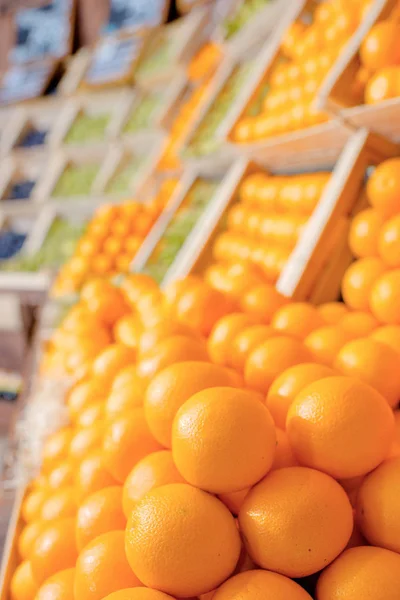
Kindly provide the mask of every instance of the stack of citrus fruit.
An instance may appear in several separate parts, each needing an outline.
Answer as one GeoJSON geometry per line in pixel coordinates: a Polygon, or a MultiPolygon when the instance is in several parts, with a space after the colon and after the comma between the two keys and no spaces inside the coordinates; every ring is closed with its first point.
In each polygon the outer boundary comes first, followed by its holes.
{"type": "Polygon", "coordinates": [[[73,256],[61,269],[54,285],[54,295],[61,295],[79,290],[83,283],[92,276],[98,276],[111,277],[116,274],[128,272],[131,263],[140,246],[164,208],[170,197],[177,182],[171,179],[162,184],[156,196],[149,203],[142,203],[131,201],[117,205],[104,205],[99,208],[89,223],[85,234],[80,241],[73,256]]]}
{"type": "Polygon", "coordinates": [[[219,65],[223,57],[223,50],[219,45],[213,42],[206,42],[200,49],[192,59],[188,68],[188,78],[193,83],[198,83],[204,80],[204,78],[211,76],[219,65]]]}
{"type": "Polygon", "coordinates": [[[389,18],[376,23],[369,32],[362,43],[359,52],[359,58],[361,65],[358,70],[355,82],[354,99],[356,103],[361,103],[363,99],[366,104],[375,104],[384,100],[400,96],[400,26],[398,21],[399,13],[397,5],[389,18]]]}
{"type": "Polygon", "coordinates": [[[330,173],[322,172],[289,176],[275,176],[260,172],[246,176],[239,190],[239,200],[229,211],[227,218],[227,229],[216,238],[213,249],[214,258],[219,266],[210,273],[221,273],[225,271],[224,264],[242,262],[251,263],[259,268],[268,282],[275,282],[298,240],[303,228],[316,206],[330,177],[330,173]]]}
{"type": "MultiPolygon", "coordinates": [[[[24,527],[17,542],[21,561],[11,581],[11,600],[172,600],[180,598],[207,600],[355,600],[397,600],[400,587],[399,505],[396,491],[399,485],[400,460],[394,447],[396,427],[393,409],[400,397],[400,354],[390,349],[391,370],[374,370],[369,346],[365,374],[352,372],[352,378],[338,372],[346,362],[334,339],[335,366],[320,364],[310,337],[323,330],[340,330],[343,342],[366,334],[368,313],[350,312],[343,304],[333,303],[316,308],[304,303],[288,303],[271,285],[258,281],[256,272],[237,270],[246,281],[241,296],[221,293],[196,276],[172,283],[163,293],[148,276],[129,275],[119,289],[101,279],[85,285],[79,303],[66,317],[49,346],[57,366],[66,366],[75,381],[65,398],[71,423],[48,438],[44,446],[41,473],[32,483],[21,510],[24,527]]],[[[353,355],[363,358],[364,340],[360,348],[353,348],[353,355]]]]}
{"type": "MultiPolygon", "coordinates": [[[[254,116],[245,116],[240,119],[233,131],[233,141],[241,143],[252,142],[319,124],[329,119],[327,114],[315,109],[314,104],[315,95],[329,71],[336,61],[342,50],[364,17],[370,5],[370,0],[364,0],[344,2],[340,0],[329,0],[317,4],[311,22],[299,19],[291,25],[282,41],[280,54],[273,67],[266,75],[269,88],[265,98],[261,103],[261,110],[254,116]]],[[[261,100],[256,98],[257,103],[261,100]]]]}

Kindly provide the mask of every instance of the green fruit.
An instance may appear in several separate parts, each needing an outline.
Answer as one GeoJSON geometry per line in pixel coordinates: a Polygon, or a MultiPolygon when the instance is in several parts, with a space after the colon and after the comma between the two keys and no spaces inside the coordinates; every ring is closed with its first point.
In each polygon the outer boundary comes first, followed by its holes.
{"type": "Polygon", "coordinates": [[[97,175],[99,167],[93,164],[88,165],[74,166],[71,165],[66,168],[59,179],[53,191],[53,197],[85,196],[90,194],[93,183],[97,175]]]}
{"type": "Polygon", "coordinates": [[[163,99],[161,93],[150,93],[145,95],[145,96],[134,110],[127,123],[124,130],[125,133],[133,133],[151,127],[154,113],[161,105],[163,99]]]}
{"type": "Polygon", "coordinates": [[[64,140],[66,144],[76,144],[97,141],[101,141],[104,137],[106,129],[110,120],[110,115],[107,113],[92,116],[85,114],[79,116],[73,123],[64,140]]]}
{"type": "Polygon", "coordinates": [[[110,194],[124,194],[129,192],[133,185],[135,181],[136,177],[140,172],[140,168],[143,163],[143,158],[136,158],[131,159],[130,163],[117,172],[109,184],[106,191],[110,194]]]}
{"type": "Polygon", "coordinates": [[[270,0],[243,0],[238,6],[235,12],[226,19],[223,24],[224,37],[228,40],[232,37],[255,16],[257,12],[267,4],[270,0]]]}

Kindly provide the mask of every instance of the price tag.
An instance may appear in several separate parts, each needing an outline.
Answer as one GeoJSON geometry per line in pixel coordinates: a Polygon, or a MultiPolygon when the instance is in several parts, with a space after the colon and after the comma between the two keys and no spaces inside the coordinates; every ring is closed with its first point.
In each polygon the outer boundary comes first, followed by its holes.
{"type": "Polygon", "coordinates": [[[73,0],[53,0],[39,7],[18,10],[15,17],[16,29],[16,42],[10,53],[10,62],[21,64],[49,58],[62,58],[70,53],[72,44],[73,18],[73,0]]]}
{"type": "Polygon", "coordinates": [[[109,21],[106,26],[106,33],[124,30],[137,30],[157,27],[165,21],[169,10],[169,0],[111,0],[109,21]]]}
{"type": "Polygon", "coordinates": [[[143,47],[143,40],[139,37],[120,38],[111,36],[102,39],[96,47],[85,77],[85,82],[89,85],[103,85],[123,80],[131,75],[135,64],[143,47]]]}
{"type": "Polygon", "coordinates": [[[43,94],[56,70],[56,61],[48,61],[29,65],[15,65],[10,67],[4,74],[0,84],[0,105],[4,105],[34,98],[43,94]]]}

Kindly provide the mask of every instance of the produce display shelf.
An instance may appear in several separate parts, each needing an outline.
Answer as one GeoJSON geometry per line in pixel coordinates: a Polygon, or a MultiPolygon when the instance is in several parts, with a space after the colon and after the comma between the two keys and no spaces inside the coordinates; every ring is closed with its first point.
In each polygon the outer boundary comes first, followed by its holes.
{"type": "Polygon", "coordinates": [[[341,280],[345,271],[353,259],[347,241],[350,224],[353,217],[366,206],[366,199],[363,190],[367,169],[378,164],[388,158],[400,155],[400,147],[383,137],[370,133],[366,130],[361,130],[354,134],[345,147],[333,170],[331,179],[326,187],[318,205],[307,224],[278,281],[276,287],[284,295],[299,301],[308,301],[318,304],[339,298],[341,280]]]}
{"type": "Polygon", "coordinates": [[[21,208],[25,208],[32,204],[39,204],[41,197],[41,182],[44,170],[45,160],[45,156],[40,154],[25,160],[17,156],[9,155],[1,160],[0,169],[0,208],[10,214],[18,212],[21,208]]]}
{"type": "Polygon", "coordinates": [[[360,46],[374,24],[388,18],[397,5],[396,0],[376,0],[373,5],[367,18],[327,78],[318,94],[318,106],[330,111],[355,129],[366,127],[372,131],[385,136],[394,141],[400,141],[400,98],[388,99],[373,105],[363,104],[354,107],[354,98],[352,94],[355,76],[360,65],[359,52],[360,46]]]}

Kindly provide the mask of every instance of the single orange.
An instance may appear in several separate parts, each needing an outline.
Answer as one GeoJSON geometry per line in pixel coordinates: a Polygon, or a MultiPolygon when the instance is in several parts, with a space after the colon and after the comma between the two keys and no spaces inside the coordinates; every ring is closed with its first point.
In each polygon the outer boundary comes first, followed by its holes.
{"type": "Polygon", "coordinates": [[[362,211],[355,216],[351,223],[349,235],[349,246],[354,256],[362,258],[372,256],[377,256],[378,252],[378,238],[381,228],[385,222],[385,218],[379,211],[374,208],[369,208],[362,211]]]}
{"type": "Polygon", "coordinates": [[[80,506],[77,514],[76,523],[76,540],[78,551],[82,550],[89,542],[101,535],[110,531],[117,530],[123,530],[126,525],[126,520],[122,508],[122,486],[110,486],[102,489],[87,497],[80,506]]]}
{"type": "Polygon", "coordinates": [[[336,326],[331,325],[317,329],[310,333],[304,341],[304,344],[312,354],[314,360],[319,363],[326,365],[331,366],[334,362],[338,353],[341,349],[352,337],[352,335],[336,326]]]}
{"type": "Polygon", "coordinates": [[[398,65],[394,66],[384,67],[375,72],[368,80],[365,86],[364,95],[365,104],[376,104],[398,96],[400,89],[400,70],[398,65]]]}
{"type": "Polygon", "coordinates": [[[251,325],[253,326],[246,327],[235,336],[231,345],[229,361],[230,365],[240,371],[243,371],[247,358],[256,347],[260,345],[270,337],[275,335],[274,329],[266,325],[251,325]]]}
{"type": "Polygon", "coordinates": [[[137,385],[128,385],[126,386],[111,392],[106,401],[105,406],[105,417],[108,419],[114,419],[127,414],[133,409],[140,407],[143,405],[145,390],[146,388],[143,384],[143,380],[137,376],[137,385]]]}
{"type": "Polygon", "coordinates": [[[171,596],[159,591],[148,588],[140,587],[136,587],[117,591],[107,596],[104,600],[174,600],[171,596]]]}
{"type": "Polygon", "coordinates": [[[48,527],[44,528],[35,541],[30,557],[34,580],[40,585],[51,576],[61,570],[68,569],[74,567],[77,556],[77,552],[74,533],[75,525],[75,518],[65,518],[49,523],[48,527]]]}
{"type": "Polygon", "coordinates": [[[75,422],[81,412],[90,406],[100,401],[105,399],[107,391],[104,380],[99,377],[90,377],[74,385],[68,393],[66,403],[67,401],[68,410],[71,421],[75,422]]]}
{"type": "Polygon", "coordinates": [[[149,454],[138,462],[126,478],[123,489],[123,507],[126,517],[129,518],[130,514],[134,507],[135,503],[141,499],[146,493],[159,486],[174,483],[184,483],[184,479],[179,473],[174,463],[171,450],[161,450],[156,452],[149,454]]]}
{"type": "Polygon", "coordinates": [[[75,600],[101,600],[111,593],[125,588],[129,588],[142,585],[127,562],[124,544],[125,536],[124,531],[116,530],[100,535],[86,545],[79,555],[75,571],[74,594],[75,600]]]}
{"type": "Polygon", "coordinates": [[[269,389],[266,401],[266,405],[270,412],[274,420],[276,427],[285,430],[287,413],[293,401],[299,392],[312,382],[334,375],[334,371],[326,366],[313,363],[303,363],[288,368],[281,373],[274,381],[269,389]]]}
{"type": "Polygon", "coordinates": [[[73,430],[69,427],[65,427],[48,437],[43,447],[42,456],[42,467],[43,471],[48,473],[58,466],[61,461],[67,458],[70,444],[73,434],[73,430]]]}
{"type": "Polygon", "coordinates": [[[399,31],[397,23],[390,20],[384,20],[375,23],[361,44],[359,52],[362,64],[372,72],[384,67],[400,64],[400,44],[398,35],[399,31]]]}
{"type": "Polygon", "coordinates": [[[360,338],[369,335],[379,324],[375,317],[368,312],[364,311],[354,311],[347,314],[338,322],[338,326],[353,338],[360,338]]]}
{"type": "Polygon", "coordinates": [[[154,588],[174,596],[183,597],[202,594],[217,587],[233,572],[239,557],[241,544],[239,534],[232,515],[220,500],[205,492],[186,484],[170,484],[154,489],[134,506],[126,531],[126,552],[129,563],[144,585],[154,588]],[[170,552],[159,552],[162,547],[170,548],[170,552]]]}
{"type": "Polygon", "coordinates": [[[386,218],[396,215],[400,210],[400,174],[399,172],[400,158],[393,158],[383,162],[375,168],[367,183],[367,194],[371,204],[375,208],[386,218]]]}
{"type": "Polygon", "coordinates": [[[202,361],[207,362],[209,359],[205,343],[201,340],[186,336],[180,335],[174,335],[162,341],[158,344],[150,351],[143,355],[137,366],[137,372],[139,376],[148,381],[163,369],[173,364],[185,361],[202,361]]]}
{"type": "Polygon", "coordinates": [[[383,274],[375,283],[370,294],[370,307],[373,314],[381,323],[392,324],[400,324],[400,269],[396,269],[383,274]]]}
{"type": "Polygon", "coordinates": [[[19,555],[24,561],[29,559],[34,543],[37,538],[44,528],[49,524],[43,521],[36,520],[24,526],[18,538],[18,551],[19,555]]]}
{"type": "Polygon", "coordinates": [[[267,393],[275,378],[279,375],[286,369],[297,364],[308,362],[311,360],[311,354],[299,340],[282,335],[280,336],[271,337],[255,349],[249,356],[245,365],[245,381],[247,386],[263,393],[267,393]]]}
{"type": "Polygon", "coordinates": [[[136,388],[143,386],[143,383],[137,374],[136,365],[131,365],[124,368],[118,372],[112,383],[111,392],[118,391],[128,386],[136,388]]]}
{"type": "Polygon", "coordinates": [[[75,424],[77,428],[82,428],[91,427],[99,423],[104,419],[105,401],[100,401],[90,406],[81,412],[75,424]]]}
{"type": "Polygon", "coordinates": [[[177,304],[182,294],[192,287],[198,286],[202,284],[201,278],[195,275],[190,275],[182,279],[174,280],[167,284],[163,290],[164,297],[167,305],[174,308],[177,304]]]}
{"type": "Polygon", "coordinates": [[[331,325],[335,325],[344,315],[348,313],[348,309],[344,303],[340,302],[329,302],[319,305],[317,309],[322,317],[326,324],[331,325]]]}
{"type": "Polygon", "coordinates": [[[356,261],[345,272],[342,282],[342,295],[345,303],[353,310],[364,310],[368,311],[369,307],[369,296],[373,286],[378,279],[385,271],[386,267],[383,261],[376,257],[368,257],[356,261]]]}
{"type": "Polygon", "coordinates": [[[87,497],[100,490],[107,487],[117,485],[116,481],[108,471],[106,468],[103,453],[97,448],[86,456],[79,466],[76,475],[76,496],[79,503],[82,503],[87,497]]]}
{"type": "Polygon", "coordinates": [[[351,535],[353,527],[353,518],[352,507],[344,490],[332,477],[314,469],[302,467],[290,467],[272,471],[258,484],[247,495],[239,514],[239,526],[244,537],[246,549],[254,561],[264,569],[269,569],[290,577],[303,577],[318,572],[338,556],[344,549],[351,535]],[[268,544],[262,543],[267,538],[268,544]]]}
{"type": "Polygon", "coordinates": [[[107,427],[104,435],[103,448],[103,453],[104,463],[109,472],[118,482],[123,483],[133,467],[137,462],[148,454],[161,449],[160,445],[153,437],[145,419],[143,408],[134,408],[128,414],[121,417],[110,423],[107,427]]]}
{"type": "Polygon", "coordinates": [[[335,367],[344,375],[355,377],[370,385],[380,392],[392,407],[398,405],[400,398],[400,355],[390,347],[372,338],[361,338],[347,343],[338,353],[335,363],[335,367]]]}
{"type": "Polygon", "coordinates": [[[372,600],[396,600],[400,586],[400,554],[381,548],[364,546],[348,549],[322,572],[317,584],[317,600],[338,600],[346,598],[368,598],[372,600]]]}
{"type": "Polygon", "coordinates": [[[114,326],[113,331],[115,341],[128,347],[136,350],[138,347],[140,337],[143,331],[143,326],[136,314],[128,314],[119,319],[114,326]]]}
{"type": "Polygon", "coordinates": [[[157,291],[158,287],[155,281],[150,277],[144,274],[128,274],[125,278],[121,285],[121,290],[128,304],[135,307],[136,304],[140,297],[152,291],[157,291]]]}
{"type": "Polygon", "coordinates": [[[21,508],[21,515],[25,523],[30,523],[40,519],[40,516],[43,505],[50,495],[52,490],[45,487],[40,487],[36,489],[29,490],[26,496],[23,501],[21,508]]]}
{"type": "Polygon", "coordinates": [[[208,336],[216,322],[225,315],[234,311],[234,302],[222,293],[207,286],[209,285],[203,284],[188,290],[182,294],[176,307],[176,317],[182,322],[188,325],[204,336],[208,336]]]}
{"type": "Polygon", "coordinates": [[[136,354],[134,350],[122,344],[115,343],[111,345],[98,355],[92,366],[92,371],[94,376],[104,380],[107,383],[111,384],[113,380],[119,371],[135,362],[136,354]]]}
{"type": "Polygon", "coordinates": [[[212,362],[222,365],[229,366],[232,344],[237,335],[241,333],[245,327],[255,324],[253,318],[247,315],[240,313],[233,313],[222,317],[214,326],[207,341],[208,352],[212,362]]]}
{"type": "MultiPolygon", "coordinates": [[[[121,318],[129,312],[127,305],[120,290],[115,287],[104,279],[100,279],[86,284],[82,290],[81,297],[89,311],[92,314],[103,324],[107,326],[112,326],[121,318]]],[[[104,255],[98,255],[96,258],[100,267],[100,262],[104,261],[102,268],[107,272],[111,269],[112,265],[109,258],[104,255]]]]}
{"type": "Polygon", "coordinates": [[[274,457],[276,444],[275,427],[270,413],[260,401],[258,394],[248,391],[225,387],[216,387],[198,392],[182,405],[175,416],[172,429],[172,450],[174,461],[180,473],[188,483],[212,493],[218,494],[239,491],[256,483],[270,470],[274,457]]]}
{"type": "Polygon", "coordinates": [[[35,600],[70,600],[73,596],[75,569],[71,568],[60,571],[53,575],[44,582],[39,589],[35,597],[35,600]]]}
{"type": "Polygon", "coordinates": [[[311,600],[311,596],[299,585],[285,576],[270,571],[260,570],[249,570],[249,571],[235,575],[220,586],[212,596],[213,600],[265,600],[269,596],[275,600],[307,600],[311,600]]]}
{"type": "Polygon", "coordinates": [[[62,488],[56,491],[53,490],[51,494],[43,504],[40,515],[41,520],[46,521],[51,521],[62,518],[73,517],[77,511],[77,507],[75,495],[75,491],[73,485],[70,485],[62,488]]]}
{"type": "Polygon", "coordinates": [[[79,463],[93,450],[97,448],[101,442],[104,431],[104,424],[100,422],[91,426],[78,429],[71,441],[69,452],[69,455],[72,465],[79,463]]]}
{"type": "Polygon", "coordinates": [[[296,302],[298,303],[290,303],[278,310],[275,314],[272,320],[271,325],[276,331],[283,335],[291,336],[302,340],[312,331],[324,324],[323,318],[315,307],[306,303],[296,302]]]}
{"type": "Polygon", "coordinates": [[[178,335],[180,335],[198,339],[199,337],[197,333],[190,326],[183,324],[171,319],[156,323],[152,326],[145,329],[140,337],[139,344],[139,350],[141,354],[145,354],[146,352],[150,351],[160,343],[168,338],[178,335]]]}
{"type": "Polygon", "coordinates": [[[386,344],[399,354],[400,354],[400,325],[387,325],[378,328],[373,331],[370,335],[371,338],[382,343],[386,344]]]}
{"type": "Polygon", "coordinates": [[[322,379],[310,384],[298,394],[289,409],[287,417],[286,428],[290,444],[299,463],[319,469],[337,478],[349,478],[364,474],[376,467],[388,455],[394,436],[394,420],[392,412],[385,399],[372,387],[352,377],[337,376],[322,379]]]}
{"type": "Polygon", "coordinates": [[[31,562],[29,561],[25,561],[18,565],[13,574],[10,584],[10,596],[11,600],[31,600],[36,597],[36,593],[38,589],[38,586],[33,576],[31,562]]]}
{"type": "Polygon", "coordinates": [[[171,439],[172,423],[179,408],[193,395],[202,390],[219,386],[241,387],[241,379],[233,370],[206,362],[196,362],[188,361],[171,365],[156,375],[147,388],[144,401],[144,407],[146,420],[153,435],[158,442],[167,448],[171,448],[171,439]]]}
{"type": "Polygon", "coordinates": [[[385,264],[392,268],[400,267],[400,215],[396,215],[387,221],[383,226],[380,232],[378,242],[378,248],[379,254],[385,264]]]}

